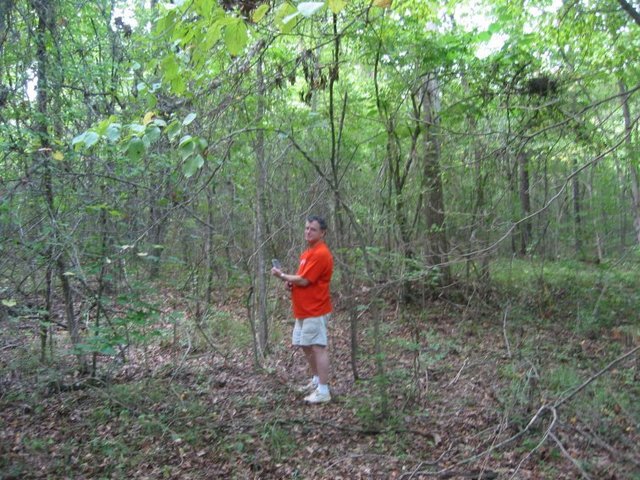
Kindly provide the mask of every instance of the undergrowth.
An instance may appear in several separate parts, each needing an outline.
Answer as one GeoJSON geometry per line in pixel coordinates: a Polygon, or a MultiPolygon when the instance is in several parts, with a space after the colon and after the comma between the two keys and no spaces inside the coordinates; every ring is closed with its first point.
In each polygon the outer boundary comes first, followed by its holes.
{"type": "Polygon", "coordinates": [[[128,348],[127,363],[101,357],[102,381],[83,386],[73,367],[73,357],[56,342],[44,365],[37,360],[37,335],[3,358],[0,409],[5,412],[2,439],[8,447],[0,447],[0,478],[63,477],[123,478],[128,477],[179,478],[187,467],[193,478],[207,478],[200,469],[215,477],[307,478],[324,471],[326,463],[312,464],[318,459],[343,458],[345,450],[392,459],[402,464],[432,453],[435,458],[452,445],[469,456],[507,436],[525,432],[506,450],[493,451],[488,458],[507,469],[525,461],[540,474],[568,478],[578,472],[557,445],[544,437],[549,428],[593,479],[614,473],[620,478],[633,478],[634,464],[625,458],[636,455],[640,412],[639,356],[604,367],[639,344],[640,281],[633,265],[587,265],[575,262],[534,262],[517,260],[494,263],[491,273],[492,309],[473,302],[484,302],[482,295],[456,307],[435,301],[422,310],[383,304],[378,326],[362,312],[358,363],[360,382],[350,380],[347,317],[340,311],[334,316],[332,393],[336,399],[323,410],[300,410],[300,401],[283,382],[290,382],[295,358],[286,345],[289,325],[280,321],[272,326],[275,347],[267,369],[253,371],[250,328],[242,313],[214,308],[196,319],[185,310],[173,310],[158,326],[167,332],[128,348]],[[529,424],[545,405],[555,416],[545,413],[534,426],[529,424]],[[58,385],[80,381],[80,388],[65,390],[58,385]],[[612,467],[594,460],[606,457],[612,467]]]}

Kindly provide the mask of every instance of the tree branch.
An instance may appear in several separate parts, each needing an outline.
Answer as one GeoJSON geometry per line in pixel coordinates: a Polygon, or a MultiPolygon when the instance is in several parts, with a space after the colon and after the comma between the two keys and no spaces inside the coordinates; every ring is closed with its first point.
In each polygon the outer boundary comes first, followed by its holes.
{"type": "Polygon", "coordinates": [[[628,13],[636,23],[640,26],[640,12],[634,9],[634,8],[630,3],[625,0],[618,0],[619,3],[624,11],[628,13]]]}

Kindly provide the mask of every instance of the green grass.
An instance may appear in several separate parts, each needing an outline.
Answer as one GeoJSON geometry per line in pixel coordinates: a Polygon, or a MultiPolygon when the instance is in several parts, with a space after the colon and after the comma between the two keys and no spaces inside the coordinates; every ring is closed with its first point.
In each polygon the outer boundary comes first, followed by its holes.
{"type": "Polygon", "coordinates": [[[503,295],[505,304],[510,303],[521,313],[527,313],[528,319],[549,323],[559,323],[581,335],[597,334],[602,328],[638,323],[637,313],[640,309],[640,276],[637,272],[639,265],[630,263],[617,265],[608,264],[596,265],[567,260],[552,262],[546,262],[515,259],[511,261],[497,261],[492,266],[492,278],[497,288],[503,295]]]}
{"type": "Polygon", "coordinates": [[[252,341],[251,329],[248,320],[235,317],[228,311],[212,309],[205,314],[199,327],[194,327],[193,321],[182,321],[181,335],[185,338],[188,336],[192,336],[193,347],[197,350],[209,350],[211,347],[208,342],[212,342],[218,348],[227,349],[244,348],[250,346],[252,341]]]}
{"type": "MultiPolygon", "coordinates": [[[[572,261],[542,262],[516,259],[495,262],[492,267],[492,280],[502,308],[508,305],[507,330],[511,341],[512,357],[497,369],[498,377],[502,385],[498,393],[502,406],[516,425],[525,424],[541,404],[551,404],[569,394],[618,356],[632,348],[640,330],[640,278],[637,258],[624,263],[595,265],[572,261]],[[536,376],[533,383],[527,373],[535,364],[536,376]]],[[[603,438],[612,442],[628,437],[640,422],[640,388],[637,381],[637,364],[631,359],[604,374],[563,404],[557,413],[565,420],[572,419],[588,425],[603,438]]],[[[494,318],[501,323],[502,315],[497,311],[494,318]]]]}
{"type": "Polygon", "coordinates": [[[295,453],[297,446],[296,440],[287,429],[280,426],[276,423],[265,423],[261,429],[260,434],[260,440],[264,443],[272,458],[277,462],[279,462],[289,457],[295,453]]]}

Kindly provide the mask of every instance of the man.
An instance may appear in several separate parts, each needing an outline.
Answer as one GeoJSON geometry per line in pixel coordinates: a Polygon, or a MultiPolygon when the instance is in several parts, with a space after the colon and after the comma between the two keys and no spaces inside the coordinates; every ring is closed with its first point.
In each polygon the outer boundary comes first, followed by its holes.
{"type": "Polygon", "coordinates": [[[309,395],[305,397],[305,401],[312,404],[329,402],[331,398],[328,384],[329,366],[327,324],[332,308],[329,288],[333,270],[333,257],[324,240],[327,228],[326,222],[322,217],[310,216],[306,220],[304,235],[308,247],[301,255],[298,269],[295,275],[285,273],[279,268],[272,268],[271,273],[285,282],[291,293],[293,313],[295,318],[295,324],[292,336],[292,346],[301,347],[303,351],[313,376],[310,382],[301,389],[306,391],[313,390],[309,395]]]}

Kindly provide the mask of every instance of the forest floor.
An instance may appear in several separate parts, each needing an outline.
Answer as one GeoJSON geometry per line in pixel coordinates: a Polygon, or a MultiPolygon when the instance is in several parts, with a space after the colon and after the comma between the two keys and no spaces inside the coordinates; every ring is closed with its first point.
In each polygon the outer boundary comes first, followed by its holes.
{"type": "Polygon", "coordinates": [[[574,479],[639,479],[640,475],[640,366],[637,339],[637,311],[626,305],[634,319],[576,329],[575,311],[566,305],[567,292],[547,285],[543,297],[511,297],[511,303],[481,301],[473,308],[447,300],[431,301],[427,309],[396,307],[380,310],[378,327],[374,326],[376,313],[363,307],[360,311],[358,381],[353,380],[349,321],[339,302],[331,326],[332,402],[322,405],[306,406],[295,388],[306,381],[303,355],[288,348],[289,323],[284,299],[275,305],[278,313],[272,327],[273,348],[259,370],[255,367],[251,336],[242,302],[229,301],[209,313],[205,326],[196,327],[187,313],[177,323],[173,315],[182,302],[172,292],[164,292],[157,340],[127,351],[126,364],[101,356],[101,380],[90,380],[73,373],[74,356],[64,355],[61,339],[47,366],[38,362],[38,323],[29,319],[13,319],[0,326],[0,479],[65,478],[207,479],[211,478],[400,479],[574,479]]]}

